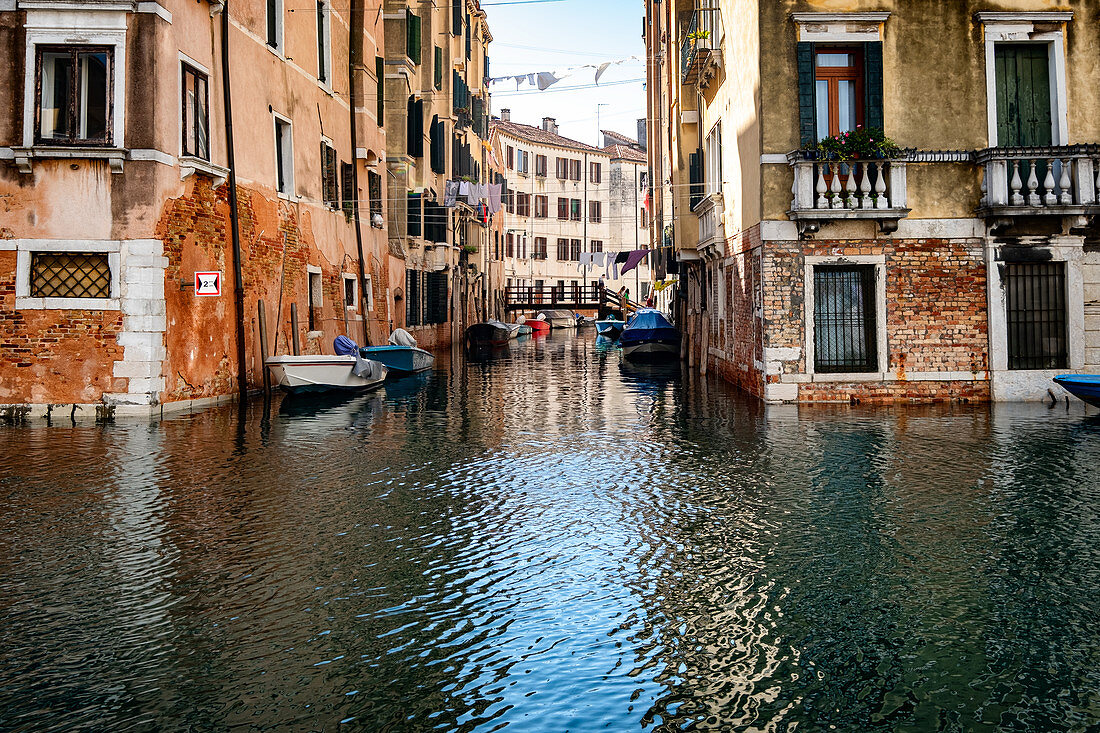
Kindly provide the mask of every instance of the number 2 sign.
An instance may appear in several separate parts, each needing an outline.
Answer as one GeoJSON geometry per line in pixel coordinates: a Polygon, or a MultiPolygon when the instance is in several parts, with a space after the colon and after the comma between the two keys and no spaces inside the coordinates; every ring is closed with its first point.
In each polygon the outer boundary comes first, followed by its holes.
{"type": "Polygon", "coordinates": [[[220,296],[221,292],[221,272],[195,272],[195,276],[194,287],[196,296],[204,297],[213,297],[220,296]]]}

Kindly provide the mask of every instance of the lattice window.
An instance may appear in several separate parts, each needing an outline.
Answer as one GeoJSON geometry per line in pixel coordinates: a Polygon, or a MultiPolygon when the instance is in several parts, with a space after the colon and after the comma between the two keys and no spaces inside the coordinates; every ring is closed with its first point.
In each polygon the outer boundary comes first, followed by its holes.
{"type": "Polygon", "coordinates": [[[1057,262],[1041,263],[1010,263],[1006,265],[1004,281],[1006,295],[1009,369],[1020,370],[1063,369],[1068,367],[1067,314],[1064,263],[1057,262]]]}
{"type": "Polygon", "coordinates": [[[110,298],[111,274],[108,255],[91,253],[34,253],[32,257],[31,272],[31,297],[90,298],[110,298]]]}
{"type": "Polygon", "coordinates": [[[815,371],[821,373],[872,372],[878,368],[875,282],[875,266],[824,266],[814,268],[814,352],[815,371]]]}

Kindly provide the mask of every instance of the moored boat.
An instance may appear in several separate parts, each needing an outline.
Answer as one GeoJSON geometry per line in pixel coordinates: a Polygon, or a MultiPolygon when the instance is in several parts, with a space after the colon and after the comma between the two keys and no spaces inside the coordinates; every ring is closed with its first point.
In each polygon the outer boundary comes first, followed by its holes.
{"type": "Polygon", "coordinates": [[[1066,374],[1054,377],[1054,381],[1073,395],[1090,405],[1100,408],[1100,375],[1088,374],[1066,374]]]}
{"type": "Polygon", "coordinates": [[[269,357],[265,362],[276,385],[291,393],[335,391],[367,391],[382,386],[388,371],[384,365],[377,361],[350,356],[304,355],[297,356],[286,355],[269,357]]]}
{"type": "Polygon", "coordinates": [[[494,320],[490,320],[469,326],[465,334],[467,343],[485,345],[504,345],[510,339],[513,331],[507,324],[494,320]]]}
{"type": "Polygon", "coordinates": [[[525,322],[526,323],[520,323],[514,324],[518,327],[517,336],[531,335],[533,332],[532,326],[525,322]]]}
{"type": "Polygon", "coordinates": [[[539,311],[537,315],[539,318],[550,324],[550,327],[555,329],[572,328],[576,328],[577,324],[576,316],[570,311],[562,309],[550,309],[539,311]]]}
{"type": "Polygon", "coordinates": [[[656,309],[641,309],[626,324],[619,339],[625,357],[637,361],[667,361],[678,358],[680,350],[680,332],[656,309]]]}
{"type": "Polygon", "coordinates": [[[422,349],[398,345],[364,347],[359,350],[360,356],[378,361],[385,365],[389,371],[390,378],[399,378],[431,369],[434,363],[434,355],[422,349]]]}
{"type": "Polygon", "coordinates": [[[626,325],[626,321],[609,317],[604,319],[596,321],[595,324],[598,335],[613,339],[618,339],[626,325]]]}
{"type": "Polygon", "coordinates": [[[545,320],[535,319],[526,319],[525,324],[531,327],[534,334],[547,334],[551,331],[551,326],[549,322],[545,320]]]}

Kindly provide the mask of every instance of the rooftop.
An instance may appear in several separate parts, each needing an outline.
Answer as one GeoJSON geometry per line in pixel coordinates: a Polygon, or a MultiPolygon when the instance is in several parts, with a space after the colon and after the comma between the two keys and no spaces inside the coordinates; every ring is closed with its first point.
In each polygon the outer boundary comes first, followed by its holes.
{"type": "Polygon", "coordinates": [[[646,153],[638,148],[625,145],[615,144],[604,147],[604,152],[608,153],[613,160],[617,160],[621,159],[633,162],[644,163],[648,162],[646,153]]]}
{"type": "Polygon", "coordinates": [[[539,127],[495,119],[491,123],[491,128],[530,142],[581,151],[594,152],[607,152],[598,148],[545,130],[539,127]]]}

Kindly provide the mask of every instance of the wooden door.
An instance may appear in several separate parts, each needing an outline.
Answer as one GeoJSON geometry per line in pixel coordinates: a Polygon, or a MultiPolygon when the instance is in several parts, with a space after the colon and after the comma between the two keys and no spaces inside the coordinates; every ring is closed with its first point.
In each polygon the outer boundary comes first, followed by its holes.
{"type": "Polygon", "coordinates": [[[1049,146],[1053,144],[1052,123],[1053,119],[1050,86],[1048,44],[998,44],[995,50],[998,127],[998,147],[1049,146]]]}

